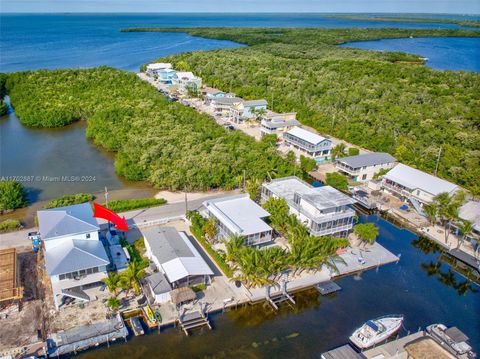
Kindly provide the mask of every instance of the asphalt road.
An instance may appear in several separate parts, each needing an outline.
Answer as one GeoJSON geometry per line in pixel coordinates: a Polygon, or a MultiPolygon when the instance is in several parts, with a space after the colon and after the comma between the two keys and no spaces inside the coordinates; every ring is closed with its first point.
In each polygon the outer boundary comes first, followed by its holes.
{"type": "MultiPolygon", "coordinates": [[[[186,208],[189,210],[195,210],[199,208],[205,200],[210,199],[217,198],[240,193],[237,191],[230,191],[232,192],[214,194],[190,201],[189,200],[186,207],[185,202],[178,202],[156,207],[149,208],[120,213],[121,216],[125,216],[129,225],[168,218],[181,216],[185,214],[186,208]]],[[[0,234],[0,249],[4,248],[15,247],[19,248],[24,247],[31,248],[31,242],[28,238],[28,232],[37,231],[39,228],[29,228],[13,232],[2,234],[0,234]]],[[[106,228],[106,221],[102,219],[97,220],[102,228],[106,228]]]]}

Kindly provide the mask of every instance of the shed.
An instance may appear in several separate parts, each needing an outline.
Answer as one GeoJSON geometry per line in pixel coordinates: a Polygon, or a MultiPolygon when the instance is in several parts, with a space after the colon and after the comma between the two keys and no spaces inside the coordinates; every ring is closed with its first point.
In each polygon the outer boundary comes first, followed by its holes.
{"type": "Polygon", "coordinates": [[[177,305],[190,301],[194,300],[196,299],[196,295],[194,291],[191,288],[187,287],[180,287],[182,288],[177,288],[170,292],[171,299],[174,304],[177,305]]]}

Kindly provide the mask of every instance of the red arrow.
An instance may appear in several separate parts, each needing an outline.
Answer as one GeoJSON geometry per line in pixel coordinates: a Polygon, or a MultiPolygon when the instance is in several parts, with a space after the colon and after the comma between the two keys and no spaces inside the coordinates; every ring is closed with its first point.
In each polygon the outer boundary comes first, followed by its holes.
{"type": "Polygon", "coordinates": [[[96,218],[102,218],[108,221],[113,223],[117,229],[125,231],[128,231],[128,226],[125,217],[121,217],[116,213],[107,208],[100,205],[94,202],[93,204],[94,208],[94,215],[92,215],[96,218]]]}

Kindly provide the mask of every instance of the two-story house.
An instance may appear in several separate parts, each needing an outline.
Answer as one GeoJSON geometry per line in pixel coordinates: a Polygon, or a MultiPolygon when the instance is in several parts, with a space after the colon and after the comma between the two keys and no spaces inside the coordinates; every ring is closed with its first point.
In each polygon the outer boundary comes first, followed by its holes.
{"type": "Polygon", "coordinates": [[[275,179],[262,185],[262,201],[266,201],[271,197],[285,199],[290,209],[290,214],[294,214],[308,229],[311,235],[320,236],[332,235],[338,237],[346,237],[353,227],[356,212],[349,206],[357,201],[330,186],[319,187],[315,188],[298,178],[292,176],[283,178],[275,179]]]}
{"type": "Polygon", "coordinates": [[[52,285],[54,303],[57,310],[61,307],[67,297],[80,301],[86,302],[93,299],[85,292],[90,288],[102,285],[101,280],[107,276],[107,267],[110,261],[104,246],[99,237],[99,226],[93,215],[93,211],[89,203],[75,205],[39,211],[37,213],[40,233],[45,252],[44,254],[46,269],[52,285]]]}
{"type": "Polygon", "coordinates": [[[292,129],[282,135],[286,145],[291,146],[297,149],[305,155],[315,159],[318,162],[328,159],[330,155],[332,143],[329,139],[323,137],[315,133],[299,127],[293,127],[292,129]]]}
{"type": "Polygon", "coordinates": [[[179,93],[185,96],[191,93],[195,93],[200,94],[201,89],[202,85],[202,79],[196,76],[191,72],[176,72],[172,79],[172,84],[178,88],[179,93]]]}
{"type": "Polygon", "coordinates": [[[203,202],[204,212],[204,216],[208,218],[213,217],[217,220],[217,241],[228,240],[233,235],[244,236],[246,245],[260,245],[272,241],[272,229],[264,220],[271,215],[256,203],[250,199],[249,194],[236,195],[214,199],[203,202]]]}
{"type": "Polygon", "coordinates": [[[279,139],[283,138],[283,133],[284,133],[290,130],[294,127],[300,125],[300,122],[296,118],[296,112],[290,113],[273,113],[264,115],[261,124],[261,132],[262,136],[268,134],[275,134],[279,139]]]}
{"type": "Polygon", "coordinates": [[[354,181],[360,181],[358,182],[373,180],[374,175],[380,172],[380,171],[390,169],[394,167],[396,163],[396,159],[388,153],[375,152],[373,153],[368,153],[336,159],[335,164],[336,168],[342,173],[346,175],[354,181]]]}

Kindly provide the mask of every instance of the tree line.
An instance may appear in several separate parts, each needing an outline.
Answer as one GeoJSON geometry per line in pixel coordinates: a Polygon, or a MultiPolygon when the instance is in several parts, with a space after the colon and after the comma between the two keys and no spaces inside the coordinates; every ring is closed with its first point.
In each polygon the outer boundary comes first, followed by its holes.
{"type": "Polygon", "coordinates": [[[480,31],[468,30],[354,29],[277,29],[197,28],[192,29],[136,29],[136,31],[181,31],[197,36],[235,41],[251,46],[232,49],[185,53],[160,59],[169,62],[184,62],[209,85],[233,92],[247,99],[262,98],[273,99],[273,110],[280,112],[295,111],[303,124],[313,127],[323,134],[331,135],[375,151],[388,152],[404,163],[431,173],[435,171],[437,156],[441,152],[437,175],[469,189],[475,194],[480,193],[480,124],[480,74],[459,71],[437,71],[424,66],[405,63],[423,61],[419,56],[395,52],[378,52],[336,46],[344,42],[415,36],[480,36],[480,31]]]}
{"type": "Polygon", "coordinates": [[[115,166],[116,173],[130,180],[146,180],[158,188],[172,189],[203,190],[214,188],[234,188],[244,183],[244,177],[262,180],[272,177],[291,175],[296,171],[295,163],[285,160],[277,153],[274,143],[268,139],[258,142],[239,131],[227,131],[209,117],[183,105],[170,102],[150,85],[140,79],[134,74],[106,67],[92,69],[73,70],[44,70],[13,73],[7,76],[6,88],[16,113],[23,125],[35,127],[61,127],[80,120],[87,120],[86,135],[96,144],[116,153],[115,166]]]}

